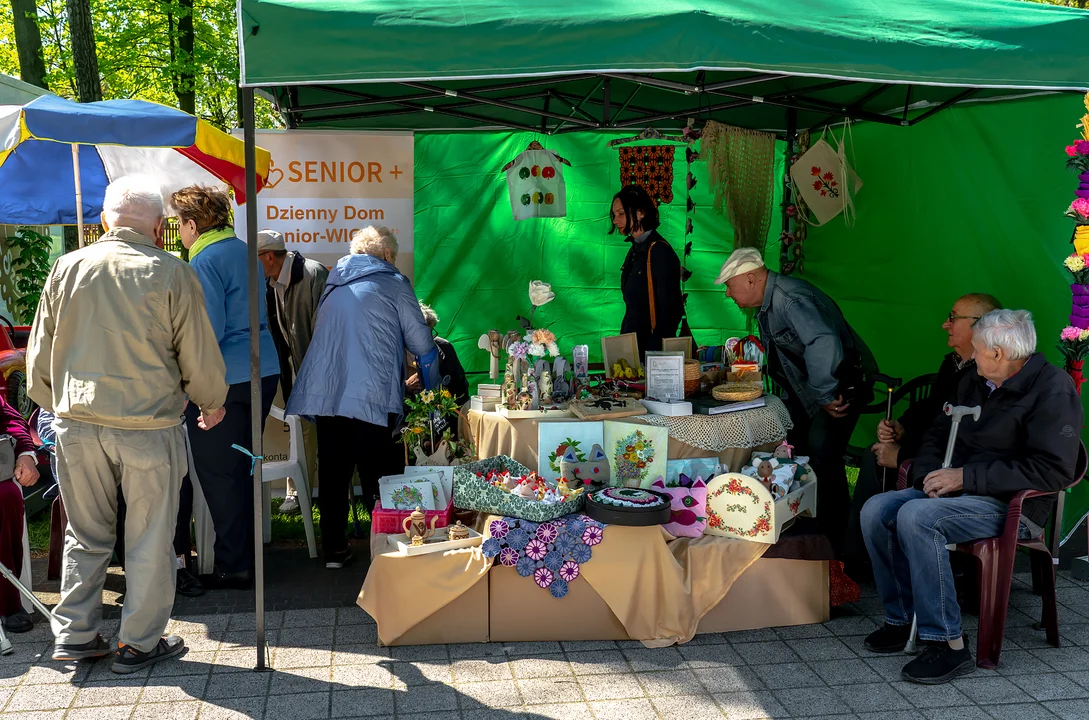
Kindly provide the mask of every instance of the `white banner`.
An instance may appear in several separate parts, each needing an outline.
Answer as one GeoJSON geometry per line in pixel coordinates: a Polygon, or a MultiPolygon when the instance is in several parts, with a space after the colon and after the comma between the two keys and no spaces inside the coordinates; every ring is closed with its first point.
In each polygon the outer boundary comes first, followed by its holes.
{"type": "MultiPolygon", "coordinates": [[[[412,280],[413,274],[413,177],[414,143],[411,133],[374,133],[350,131],[259,131],[256,144],[270,151],[272,158],[268,183],[257,197],[258,229],[274,229],[284,234],[287,248],[329,266],[348,253],[351,236],[356,230],[372,225],[389,227],[397,235],[399,248],[397,267],[412,280]]],[[[235,222],[239,237],[246,238],[245,208],[237,208],[235,222]]]]}

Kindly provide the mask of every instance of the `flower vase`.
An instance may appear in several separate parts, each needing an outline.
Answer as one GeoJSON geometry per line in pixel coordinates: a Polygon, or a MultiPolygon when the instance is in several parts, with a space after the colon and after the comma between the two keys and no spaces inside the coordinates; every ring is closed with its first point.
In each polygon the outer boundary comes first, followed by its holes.
{"type": "Polygon", "coordinates": [[[1080,395],[1082,385],[1085,380],[1083,374],[1084,364],[1084,360],[1068,360],[1066,364],[1066,370],[1073,380],[1078,394],[1080,395]]]}

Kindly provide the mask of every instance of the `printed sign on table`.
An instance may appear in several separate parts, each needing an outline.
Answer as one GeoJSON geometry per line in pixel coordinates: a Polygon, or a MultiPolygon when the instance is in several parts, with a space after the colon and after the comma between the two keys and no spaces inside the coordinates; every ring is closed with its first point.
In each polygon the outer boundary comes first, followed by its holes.
{"type": "MultiPolygon", "coordinates": [[[[258,196],[258,229],[274,229],[284,234],[287,248],[329,266],[348,253],[351,237],[356,230],[372,225],[389,227],[397,235],[399,248],[396,265],[411,280],[413,276],[413,169],[414,153],[413,136],[409,133],[375,133],[348,131],[257,131],[257,144],[272,154],[268,183],[258,196]]],[[[244,208],[237,208],[235,222],[239,236],[245,238],[246,220],[244,208]]]]}

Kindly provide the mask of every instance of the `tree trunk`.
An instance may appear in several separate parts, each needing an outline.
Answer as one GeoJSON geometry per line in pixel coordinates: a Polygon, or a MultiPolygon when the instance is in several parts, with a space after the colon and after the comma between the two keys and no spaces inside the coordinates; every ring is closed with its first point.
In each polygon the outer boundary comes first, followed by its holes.
{"type": "Polygon", "coordinates": [[[80,102],[94,102],[102,100],[102,91],[97,58],[94,30],[89,0],[66,0],[73,61],[75,70],[78,98],[80,102]]]}
{"type": "Polygon", "coordinates": [[[195,98],[195,68],[193,56],[195,38],[194,27],[194,0],[179,0],[180,11],[178,21],[178,45],[179,51],[177,75],[176,94],[180,109],[192,115],[196,115],[195,98]]]}
{"type": "Polygon", "coordinates": [[[14,32],[20,67],[20,76],[23,81],[48,90],[37,11],[34,0],[11,0],[14,19],[14,32]]]}

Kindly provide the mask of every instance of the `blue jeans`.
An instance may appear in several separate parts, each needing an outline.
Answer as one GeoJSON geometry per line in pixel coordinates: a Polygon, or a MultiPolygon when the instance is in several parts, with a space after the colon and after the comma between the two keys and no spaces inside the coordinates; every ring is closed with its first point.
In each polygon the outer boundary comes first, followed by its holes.
{"type": "Polygon", "coordinates": [[[962,636],[960,608],[957,600],[947,545],[1001,535],[1005,522],[1007,503],[990,497],[972,495],[948,498],[929,498],[922,490],[910,489],[879,494],[867,501],[861,512],[861,526],[866,546],[872,563],[879,596],[885,608],[888,625],[903,626],[911,623],[913,612],[917,617],[919,638],[929,641],[950,641],[962,636]]]}

